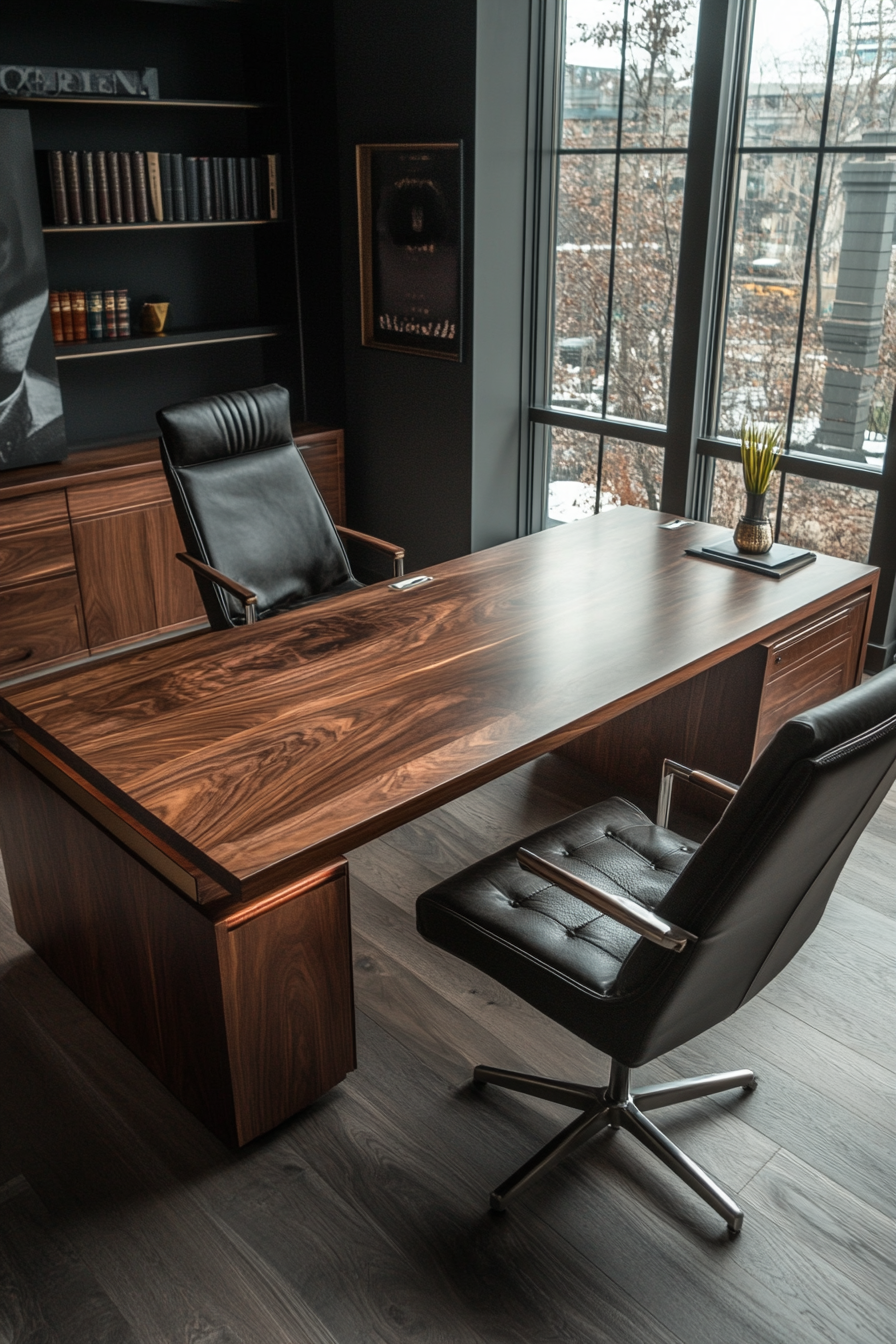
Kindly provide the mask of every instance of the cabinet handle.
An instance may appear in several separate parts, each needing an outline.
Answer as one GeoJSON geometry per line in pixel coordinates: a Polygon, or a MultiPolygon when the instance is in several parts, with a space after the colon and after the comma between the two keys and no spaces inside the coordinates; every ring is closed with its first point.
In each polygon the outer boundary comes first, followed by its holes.
{"type": "Polygon", "coordinates": [[[8,654],[0,658],[0,666],[5,666],[23,662],[28,660],[33,654],[33,648],[13,648],[8,654]]]}

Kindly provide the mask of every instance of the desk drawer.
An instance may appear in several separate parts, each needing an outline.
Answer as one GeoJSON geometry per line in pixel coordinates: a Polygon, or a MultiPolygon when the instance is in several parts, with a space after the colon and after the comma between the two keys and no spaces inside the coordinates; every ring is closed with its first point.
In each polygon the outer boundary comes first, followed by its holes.
{"type": "Polygon", "coordinates": [[[21,531],[53,524],[68,524],[68,514],[64,490],[56,490],[0,501],[0,535],[21,531]]]}
{"type": "Polygon", "coordinates": [[[70,529],[67,519],[65,523],[50,527],[0,535],[0,589],[28,580],[74,571],[74,558],[70,529]]]}
{"type": "Polygon", "coordinates": [[[77,577],[73,575],[0,591],[0,678],[11,677],[48,662],[86,651],[86,643],[77,577]]]}
{"type": "Polygon", "coordinates": [[[768,668],[768,681],[784,675],[798,663],[839,640],[854,635],[857,629],[861,629],[867,598],[862,598],[789,632],[773,641],[767,641],[766,646],[769,651],[768,668]]]}

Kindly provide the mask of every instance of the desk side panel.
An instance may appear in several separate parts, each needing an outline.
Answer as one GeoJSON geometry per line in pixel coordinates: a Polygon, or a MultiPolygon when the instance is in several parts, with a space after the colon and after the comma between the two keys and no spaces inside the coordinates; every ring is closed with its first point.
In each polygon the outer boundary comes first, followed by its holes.
{"type": "Polygon", "coordinates": [[[57,975],[188,1108],[225,1142],[234,1143],[236,1131],[214,924],[0,743],[0,838],[17,931],[57,975]]]}

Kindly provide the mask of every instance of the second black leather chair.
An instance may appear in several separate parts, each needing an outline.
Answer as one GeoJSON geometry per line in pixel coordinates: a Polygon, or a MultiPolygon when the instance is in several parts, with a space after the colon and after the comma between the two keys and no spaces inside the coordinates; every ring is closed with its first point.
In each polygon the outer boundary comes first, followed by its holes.
{"type": "Polygon", "coordinates": [[[334,524],[292,435],[288,390],[275,384],[168,406],[156,414],[162,432],[161,456],[187,552],[177,557],[193,569],[212,629],[222,629],[262,619],[362,587],[351,568],[342,539],[355,540],[386,553],[392,559],[394,575],[403,573],[403,548],[334,524]]]}

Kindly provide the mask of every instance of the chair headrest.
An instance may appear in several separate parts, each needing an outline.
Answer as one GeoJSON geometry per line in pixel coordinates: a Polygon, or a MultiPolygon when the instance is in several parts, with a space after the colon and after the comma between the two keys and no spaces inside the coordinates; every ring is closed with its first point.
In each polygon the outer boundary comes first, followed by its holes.
{"type": "Polygon", "coordinates": [[[157,412],[157,421],[162,431],[166,448],[174,466],[189,466],[267,449],[293,443],[288,390],[276,383],[261,387],[202,398],[169,406],[157,412]]]}

